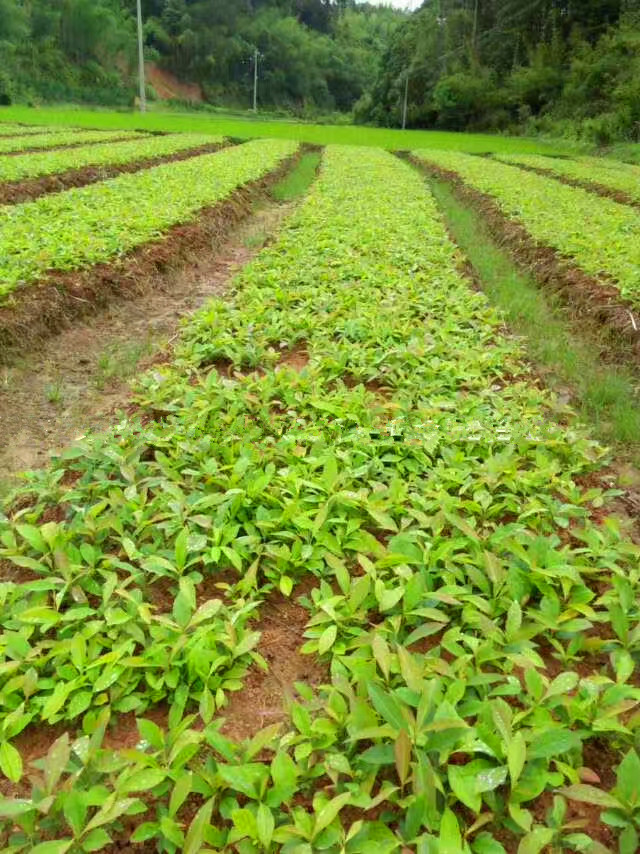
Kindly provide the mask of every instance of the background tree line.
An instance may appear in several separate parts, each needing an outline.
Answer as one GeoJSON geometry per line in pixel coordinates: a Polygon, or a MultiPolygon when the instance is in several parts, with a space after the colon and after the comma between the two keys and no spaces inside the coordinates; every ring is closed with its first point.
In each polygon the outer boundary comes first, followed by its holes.
{"type": "Polygon", "coordinates": [[[408,118],[410,126],[446,128],[456,130],[515,130],[571,133],[604,144],[615,139],[630,138],[640,141],[640,0],[428,0],[394,32],[376,83],[356,107],[357,119],[385,125],[399,124],[406,80],[408,76],[408,118]]]}
{"type": "MultiPolygon", "coordinates": [[[[252,75],[251,57],[256,48],[260,54],[260,94],[262,106],[286,108],[298,113],[309,111],[350,111],[364,92],[375,84],[393,32],[405,15],[391,9],[350,0],[143,0],[147,56],[180,78],[200,84],[207,99],[215,104],[244,107],[249,106],[252,75]]],[[[0,97],[109,102],[131,103],[135,89],[135,0],[0,0],[0,97]]]]}
{"type": "MultiPolygon", "coordinates": [[[[216,105],[244,107],[250,106],[253,51],[260,52],[260,106],[285,109],[299,115],[336,111],[354,115],[357,121],[391,126],[400,124],[405,86],[408,79],[408,122],[411,127],[569,133],[602,143],[624,138],[640,140],[640,0],[424,0],[420,9],[411,15],[379,5],[348,0],[143,0],[147,56],[183,80],[200,83],[207,100],[216,105]]],[[[110,104],[131,104],[134,98],[136,61],[135,0],[0,0],[0,99],[76,101],[110,104]]]]}

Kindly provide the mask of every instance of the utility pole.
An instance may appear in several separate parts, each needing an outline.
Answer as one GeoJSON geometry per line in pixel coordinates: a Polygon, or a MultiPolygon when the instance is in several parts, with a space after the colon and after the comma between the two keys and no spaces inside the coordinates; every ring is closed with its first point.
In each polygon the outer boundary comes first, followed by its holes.
{"type": "Polygon", "coordinates": [[[140,112],[146,112],[146,91],[145,80],[144,57],[143,31],[142,22],[142,15],[141,0],[137,0],[137,19],[138,41],[139,82],[140,102],[140,112]]]}
{"type": "Polygon", "coordinates": [[[258,83],[258,72],[259,52],[257,47],[254,52],[254,78],[253,101],[253,113],[257,112],[257,105],[258,83]]]}
{"type": "Polygon", "coordinates": [[[407,71],[405,79],[404,98],[402,120],[402,129],[405,130],[407,121],[408,99],[409,74],[407,71]]]}
{"type": "Polygon", "coordinates": [[[474,12],[473,31],[472,41],[473,47],[474,57],[477,61],[477,42],[478,20],[478,6],[479,8],[478,0],[475,0],[474,12]]]}

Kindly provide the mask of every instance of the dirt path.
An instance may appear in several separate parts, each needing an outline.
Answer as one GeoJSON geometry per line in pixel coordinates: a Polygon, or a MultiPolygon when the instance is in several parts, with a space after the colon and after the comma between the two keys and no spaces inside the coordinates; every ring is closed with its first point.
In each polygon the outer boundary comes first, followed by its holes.
{"type": "Polygon", "coordinates": [[[0,494],[13,485],[20,471],[45,466],[51,452],[60,449],[90,429],[100,429],[115,421],[118,413],[129,397],[128,379],[142,371],[170,349],[172,340],[177,336],[181,318],[195,311],[209,298],[224,291],[231,278],[273,237],[294,205],[269,202],[262,205],[236,229],[220,251],[200,255],[197,265],[186,265],[177,272],[168,274],[157,287],[136,298],[112,304],[102,312],[48,340],[37,353],[10,367],[0,367],[0,494]]]}

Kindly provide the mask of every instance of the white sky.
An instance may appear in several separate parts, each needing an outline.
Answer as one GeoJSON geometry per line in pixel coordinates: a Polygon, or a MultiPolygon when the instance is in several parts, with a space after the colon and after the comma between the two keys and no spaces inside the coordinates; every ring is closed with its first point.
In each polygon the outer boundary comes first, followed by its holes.
{"type": "Polygon", "coordinates": [[[423,0],[378,0],[379,3],[386,5],[388,4],[397,8],[413,10],[418,8],[422,4],[423,0]]]}

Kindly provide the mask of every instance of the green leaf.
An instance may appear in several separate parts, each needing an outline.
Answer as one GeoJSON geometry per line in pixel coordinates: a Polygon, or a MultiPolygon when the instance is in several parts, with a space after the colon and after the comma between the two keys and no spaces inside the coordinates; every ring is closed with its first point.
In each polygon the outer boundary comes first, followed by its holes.
{"type": "Polygon", "coordinates": [[[522,839],[518,847],[517,854],[538,854],[552,841],[554,834],[553,829],[544,827],[536,827],[522,839]]]}
{"type": "Polygon", "coordinates": [[[517,731],[507,749],[507,759],[512,788],[515,786],[525,765],[527,753],[526,743],[522,732],[517,731]]]}
{"type": "Polygon", "coordinates": [[[401,785],[404,786],[408,778],[412,753],[412,745],[408,733],[406,729],[401,729],[394,743],[394,752],[396,768],[401,785]]]}
{"type": "Polygon", "coordinates": [[[580,737],[575,733],[569,730],[559,728],[547,730],[541,733],[537,733],[528,748],[528,755],[530,759],[535,759],[542,758],[546,759],[564,755],[570,751],[580,747],[581,743],[580,737]]]}
{"type": "Polygon", "coordinates": [[[630,749],[625,756],[616,771],[617,784],[614,790],[615,793],[620,799],[633,806],[637,806],[640,801],[640,759],[634,749],[630,749]]]}
{"type": "Polygon", "coordinates": [[[560,788],[559,793],[564,795],[572,800],[592,804],[601,807],[619,809],[623,806],[617,799],[608,793],[596,787],[586,784],[576,784],[571,786],[560,788]]]}
{"type": "Polygon", "coordinates": [[[375,630],[372,642],[372,649],[375,659],[387,680],[389,677],[390,660],[391,656],[388,644],[381,633],[375,630]]]}
{"type": "Polygon", "coordinates": [[[193,774],[190,772],[181,771],[172,791],[169,804],[169,815],[174,817],[192,790],[193,780],[193,774]]]}
{"type": "Polygon", "coordinates": [[[43,842],[30,849],[30,854],[65,854],[69,849],[73,843],[72,839],[65,838],[65,839],[43,842]]]}
{"type": "Polygon", "coordinates": [[[318,642],[318,654],[322,655],[328,651],[333,645],[337,636],[337,624],[332,624],[326,628],[320,636],[318,642]]]}
{"type": "Polygon", "coordinates": [[[210,824],[213,807],[213,799],[210,799],[198,810],[187,832],[182,852],[182,854],[199,854],[204,838],[204,834],[206,827],[210,824]]]}
{"type": "Polygon", "coordinates": [[[259,803],[256,819],[257,836],[263,847],[268,850],[270,846],[275,826],[275,821],[271,811],[264,803],[259,803]]]}
{"type": "Polygon", "coordinates": [[[321,808],[316,814],[313,835],[314,840],[321,831],[330,825],[344,806],[350,801],[352,796],[350,792],[345,792],[335,797],[321,808]]]}
{"type": "Polygon", "coordinates": [[[13,783],[18,783],[22,776],[23,766],[20,754],[16,748],[8,742],[2,742],[0,745],[0,769],[5,776],[13,783]]]}
{"type": "Polygon", "coordinates": [[[65,732],[62,736],[55,741],[48,751],[44,767],[44,772],[45,786],[47,793],[52,794],[69,761],[70,755],[70,750],[69,735],[65,732]]]}
{"type": "Polygon", "coordinates": [[[449,809],[445,809],[441,821],[439,840],[438,854],[461,854],[462,850],[462,838],[458,822],[454,813],[449,809]]]}
{"type": "Polygon", "coordinates": [[[258,839],[258,833],[256,819],[253,813],[248,808],[232,810],[231,819],[239,835],[238,838],[248,837],[252,840],[258,839]]]}
{"type": "Polygon", "coordinates": [[[132,792],[137,792],[150,791],[166,779],[166,774],[165,770],[148,768],[149,769],[142,769],[128,776],[122,784],[118,788],[119,794],[128,794],[132,792]]]}
{"type": "Polygon", "coordinates": [[[390,690],[385,690],[376,683],[370,683],[367,687],[369,697],[376,711],[389,723],[397,730],[408,729],[408,724],[402,713],[402,706],[390,690]]]}
{"type": "Polygon", "coordinates": [[[91,852],[101,850],[111,843],[112,840],[108,833],[102,828],[98,828],[89,833],[82,841],[82,847],[84,851],[91,852]]]}
{"type": "Polygon", "coordinates": [[[622,832],[619,838],[619,854],[637,854],[639,847],[639,840],[637,830],[629,823],[622,832]]]}

